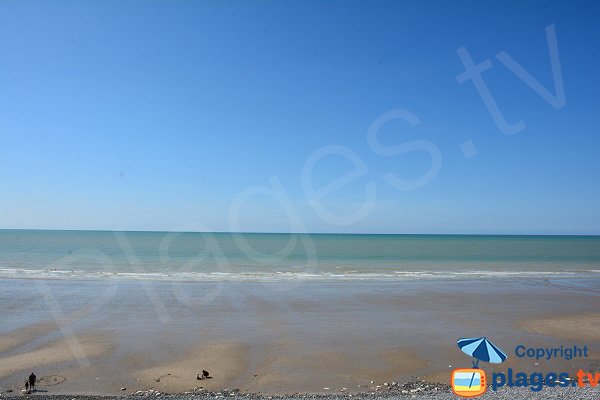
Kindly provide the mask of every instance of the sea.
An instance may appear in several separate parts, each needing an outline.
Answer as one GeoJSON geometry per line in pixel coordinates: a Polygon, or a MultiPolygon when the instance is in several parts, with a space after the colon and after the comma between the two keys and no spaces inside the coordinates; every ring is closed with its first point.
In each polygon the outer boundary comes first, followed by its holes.
{"type": "Polygon", "coordinates": [[[504,235],[398,235],[352,234],[215,233],[79,231],[28,230],[0,230],[0,279],[49,279],[194,281],[371,281],[509,278],[572,278],[577,279],[600,278],[600,236],[526,236],[504,235]]]}

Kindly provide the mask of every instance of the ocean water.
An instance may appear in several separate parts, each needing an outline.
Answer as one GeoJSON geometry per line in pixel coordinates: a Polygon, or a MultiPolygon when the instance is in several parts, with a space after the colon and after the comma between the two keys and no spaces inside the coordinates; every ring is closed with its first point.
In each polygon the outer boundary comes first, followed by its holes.
{"type": "Polygon", "coordinates": [[[600,278],[600,236],[518,236],[462,235],[255,234],[150,232],[0,230],[0,278],[63,279],[138,279],[188,281],[211,281],[220,280],[243,281],[346,280],[396,280],[510,278],[528,277],[541,278],[600,278]]]}

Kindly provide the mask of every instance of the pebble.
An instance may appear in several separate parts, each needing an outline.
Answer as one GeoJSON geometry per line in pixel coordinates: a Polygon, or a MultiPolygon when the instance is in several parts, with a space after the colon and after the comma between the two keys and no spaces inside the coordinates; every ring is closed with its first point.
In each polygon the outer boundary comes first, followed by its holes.
{"type": "MultiPolygon", "coordinates": [[[[446,400],[453,398],[449,384],[428,383],[422,380],[416,380],[411,382],[401,383],[392,382],[385,391],[369,392],[367,387],[363,393],[349,394],[341,392],[317,394],[298,393],[293,395],[273,396],[265,396],[258,394],[241,394],[245,400],[296,400],[304,398],[311,400],[349,400],[350,396],[354,400],[398,400],[410,398],[416,398],[420,400],[446,400]]],[[[576,387],[560,388],[545,388],[542,392],[534,393],[528,388],[502,388],[496,392],[489,392],[481,397],[481,399],[498,400],[598,400],[598,389],[589,387],[583,388],[576,387]]],[[[192,394],[179,394],[173,395],[163,393],[153,389],[141,390],[127,396],[72,396],[44,394],[44,400],[135,400],[141,397],[154,397],[166,400],[209,400],[217,398],[224,398],[221,392],[212,392],[208,391],[196,392],[197,387],[192,394]]],[[[233,395],[237,389],[230,389],[229,396],[233,395]]]]}

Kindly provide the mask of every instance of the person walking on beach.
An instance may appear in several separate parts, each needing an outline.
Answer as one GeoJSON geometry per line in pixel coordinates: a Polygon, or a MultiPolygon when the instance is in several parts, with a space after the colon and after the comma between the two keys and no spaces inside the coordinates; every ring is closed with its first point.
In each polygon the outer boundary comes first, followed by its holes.
{"type": "Polygon", "coordinates": [[[36,392],[35,391],[36,375],[32,372],[30,376],[29,377],[29,385],[31,389],[32,392],[36,392]]]}
{"type": "Polygon", "coordinates": [[[25,391],[28,395],[30,393],[29,388],[29,381],[27,380],[25,380],[25,391]]]}

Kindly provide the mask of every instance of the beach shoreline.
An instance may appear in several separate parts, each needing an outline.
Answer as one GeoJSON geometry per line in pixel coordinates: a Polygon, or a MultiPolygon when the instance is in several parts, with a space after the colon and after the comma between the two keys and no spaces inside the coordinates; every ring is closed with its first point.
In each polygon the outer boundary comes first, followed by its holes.
{"type": "MultiPolygon", "coordinates": [[[[564,280],[559,282],[510,280],[419,282],[307,282],[302,284],[209,282],[188,284],[138,281],[120,282],[117,286],[97,281],[10,280],[1,280],[4,322],[0,332],[0,389],[18,391],[31,369],[40,377],[58,376],[65,379],[48,389],[48,394],[122,395],[125,386],[127,394],[152,389],[164,393],[183,393],[199,386],[214,393],[227,388],[270,396],[300,393],[327,393],[334,390],[358,394],[378,385],[414,382],[417,378],[429,382],[447,384],[452,368],[469,368],[472,361],[455,346],[459,337],[488,336],[510,353],[508,361],[500,366],[488,364],[485,369],[490,373],[511,367],[526,370],[563,370],[571,374],[600,360],[600,338],[596,329],[598,296],[580,288],[583,283],[564,280]],[[513,348],[518,344],[554,347],[574,342],[589,346],[591,357],[584,360],[553,360],[545,362],[514,357],[513,348]],[[197,381],[195,375],[203,369],[209,370],[213,379],[197,381]],[[577,326],[576,330],[563,328],[571,325],[577,326]]],[[[587,288],[595,288],[597,283],[586,281],[587,288]]]]}

